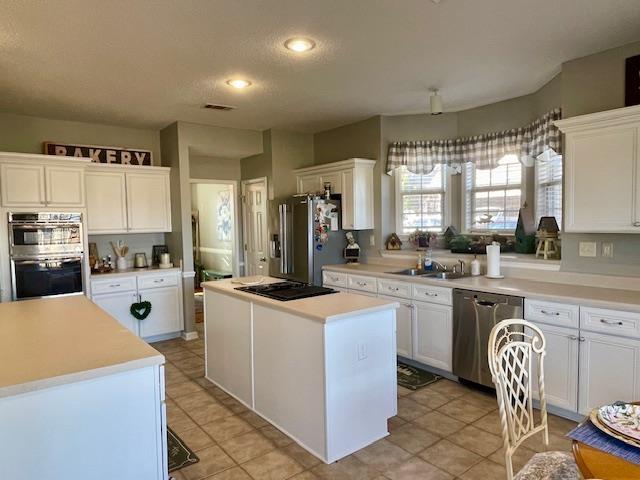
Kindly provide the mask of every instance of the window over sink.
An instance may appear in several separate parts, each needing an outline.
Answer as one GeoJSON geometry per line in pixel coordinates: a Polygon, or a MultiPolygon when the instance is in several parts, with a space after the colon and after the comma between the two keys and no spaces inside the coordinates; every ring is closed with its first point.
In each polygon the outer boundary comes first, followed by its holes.
{"type": "Polygon", "coordinates": [[[442,232],[447,225],[449,203],[447,199],[447,167],[438,163],[430,174],[415,174],[410,172],[404,167],[398,168],[395,173],[396,183],[396,224],[397,232],[402,235],[408,235],[418,229],[433,232],[442,232]]]}
{"type": "Polygon", "coordinates": [[[546,216],[552,216],[556,218],[558,226],[562,227],[562,206],[563,202],[562,187],[563,164],[562,155],[553,154],[543,159],[539,159],[535,164],[535,208],[536,222],[538,223],[541,217],[546,216]]]}
{"type": "Polygon", "coordinates": [[[473,163],[466,163],[463,169],[464,203],[464,212],[465,230],[471,232],[495,231],[500,232],[513,232],[516,227],[519,212],[523,199],[523,167],[515,155],[506,155],[494,169],[481,170],[476,168],[473,163]]]}

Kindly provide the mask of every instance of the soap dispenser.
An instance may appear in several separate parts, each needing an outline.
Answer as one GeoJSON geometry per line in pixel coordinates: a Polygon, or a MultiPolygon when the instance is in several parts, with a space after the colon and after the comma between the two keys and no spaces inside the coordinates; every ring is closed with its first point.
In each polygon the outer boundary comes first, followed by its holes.
{"type": "Polygon", "coordinates": [[[471,268],[471,275],[474,276],[479,276],[481,273],[481,267],[480,262],[477,258],[477,255],[474,255],[474,259],[472,260],[470,264],[471,268]]]}

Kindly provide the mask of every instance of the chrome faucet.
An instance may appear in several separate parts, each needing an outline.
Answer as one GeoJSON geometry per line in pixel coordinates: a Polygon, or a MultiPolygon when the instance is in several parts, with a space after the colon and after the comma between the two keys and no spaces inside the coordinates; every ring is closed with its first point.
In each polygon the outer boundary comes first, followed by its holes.
{"type": "Polygon", "coordinates": [[[458,262],[460,266],[460,273],[461,275],[465,275],[465,268],[466,264],[462,259],[458,259],[458,262]]]}
{"type": "Polygon", "coordinates": [[[435,260],[432,260],[432,264],[435,268],[436,270],[444,272],[448,271],[448,267],[445,265],[435,260]]]}

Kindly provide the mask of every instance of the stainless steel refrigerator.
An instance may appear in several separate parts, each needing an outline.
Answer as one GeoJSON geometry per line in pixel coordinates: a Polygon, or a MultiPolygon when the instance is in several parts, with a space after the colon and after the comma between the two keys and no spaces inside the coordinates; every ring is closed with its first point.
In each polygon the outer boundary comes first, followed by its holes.
{"type": "Polygon", "coordinates": [[[289,198],[274,202],[270,215],[271,229],[270,276],[317,285],[322,285],[322,265],[345,263],[344,250],[347,243],[345,233],[341,228],[341,204],[339,195],[333,195],[330,200],[318,197],[303,195],[289,198]],[[319,209],[327,211],[327,205],[336,206],[330,210],[337,215],[337,231],[328,230],[323,238],[318,225],[326,224],[327,218],[318,213],[319,209]]]}

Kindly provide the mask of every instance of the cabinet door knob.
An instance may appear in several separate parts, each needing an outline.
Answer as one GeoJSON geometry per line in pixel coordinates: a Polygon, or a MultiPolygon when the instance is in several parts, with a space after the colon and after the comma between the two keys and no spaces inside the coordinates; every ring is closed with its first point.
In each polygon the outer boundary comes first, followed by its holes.
{"type": "Polygon", "coordinates": [[[640,221],[635,221],[634,223],[633,221],[633,226],[636,227],[640,227],[640,221]]]}

